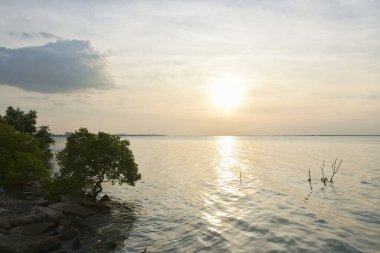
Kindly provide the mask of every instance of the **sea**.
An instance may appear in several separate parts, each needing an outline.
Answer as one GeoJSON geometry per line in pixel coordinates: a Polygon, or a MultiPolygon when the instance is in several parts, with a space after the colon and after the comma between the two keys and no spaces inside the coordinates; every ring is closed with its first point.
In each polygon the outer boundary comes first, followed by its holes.
{"type": "MultiPolygon", "coordinates": [[[[113,223],[97,231],[98,238],[115,240],[118,245],[113,252],[146,252],[326,252],[380,252],[380,136],[209,136],[205,137],[173,136],[128,136],[121,139],[128,139],[143,178],[133,186],[104,184],[104,192],[119,204],[112,212],[113,223]],[[334,160],[342,161],[332,183],[323,184],[321,167],[324,162],[324,175],[330,179],[334,160]],[[309,171],[312,180],[309,184],[309,171]]],[[[67,138],[56,137],[55,153],[64,147],[67,138]]]]}

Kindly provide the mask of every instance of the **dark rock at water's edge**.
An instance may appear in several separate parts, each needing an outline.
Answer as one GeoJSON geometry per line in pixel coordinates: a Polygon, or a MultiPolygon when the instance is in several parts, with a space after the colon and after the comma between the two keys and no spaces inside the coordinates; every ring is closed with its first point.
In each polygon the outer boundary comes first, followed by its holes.
{"type": "Polygon", "coordinates": [[[113,235],[111,239],[97,239],[93,237],[101,231],[106,230],[111,226],[114,226],[114,219],[111,214],[111,207],[116,203],[111,202],[108,196],[101,201],[97,202],[84,199],[79,199],[68,196],[65,198],[65,202],[51,203],[42,199],[26,200],[16,199],[5,193],[0,193],[0,235],[0,253],[16,252],[21,253],[54,252],[58,253],[71,252],[91,252],[90,249],[97,248],[102,252],[111,252],[117,248],[119,239],[113,235]]]}
{"type": "Polygon", "coordinates": [[[81,248],[82,244],[81,240],[79,240],[81,239],[77,237],[72,241],[71,245],[73,249],[77,249],[81,248]]]}
{"type": "Polygon", "coordinates": [[[58,203],[50,204],[48,207],[62,212],[68,215],[83,217],[87,217],[96,213],[96,211],[92,209],[87,208],[79,204],[62,202],[60,202],[58,203]]]}
{"type": "Polygon", "coordinates": [[[47,231],[51,228],[55,226],[55,224],[54,222],[46,221],[40,221],[42,222],[31,223],[33,224],[22,225],[15,227],[9,230],[10,235],[15,234],[32,235],[36,235],[41,234],[47,231]]]}
{"type": "Polygon", "coordinates": [[[60,241],[54,237],[45,235],[18,235],[14,235],[6,236],[0,236],[0,252],[5,253],[41,253],[48,252],[55,249],[58,249],[61,245],[60,241]]]}
{"type": "Polygon", "coordinates": [[[111,201],[108,195],[106,195],[102,196],[102,198],[98,201],[100,202],[107,201],[111,201]]]}

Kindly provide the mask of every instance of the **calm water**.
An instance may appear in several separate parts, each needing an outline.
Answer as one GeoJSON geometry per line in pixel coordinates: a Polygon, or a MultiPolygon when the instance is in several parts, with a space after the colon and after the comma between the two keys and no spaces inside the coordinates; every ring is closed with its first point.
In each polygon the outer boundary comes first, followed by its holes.
{"type": "MultiPolygon", "coordinates": [[[[147,246],[149,252],[380,252],[380,137],[201,137],[197,138],[175,137],[130,137],[131,146],[143,178],[134,187],[124,186],[105,186],[105,192],[121,203],[126,203],[129,207],[122,206],[113,213],[115,224],[106,230],[98,231],[103,236],[109,235],[120,239],[121,245],[115,252],[140,252],[147,246]],[[337,158],[344,160],[333,184],[325,186],[320,182],[321,172],[319,167],[325,159],[327,175],[331,175],[330,164],[337,158]],[[308,170],[311,170],[313,191],[309,191],[308,170]]],[[[63,148],[65,138],[57,138],[56,149],[63,148]]]]}

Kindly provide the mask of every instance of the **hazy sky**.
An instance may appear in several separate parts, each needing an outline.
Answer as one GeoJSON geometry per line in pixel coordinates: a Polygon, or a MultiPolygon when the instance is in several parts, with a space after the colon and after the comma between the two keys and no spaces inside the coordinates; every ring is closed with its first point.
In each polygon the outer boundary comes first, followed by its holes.
{"type": "Polygon", "coordinates": [[[307,134],[380,134],[380,1],[372,0],[313,1],[309,0],[291,1],[218,0],[167,1],[163,0],[115,1],[11,1],[1,0],[0,8],[0,115],[10,105],[26,110],[37,109],[40,124],[48,124],[54,133],[63,133],[84,126],[93,131],[100,130],[115,133],[149,133],[183,135],[307,134]],[[220,108],[213,101],[212,83],[227,77],[243,84],[242,98],[238,107],[231,109],[220,108]]]}

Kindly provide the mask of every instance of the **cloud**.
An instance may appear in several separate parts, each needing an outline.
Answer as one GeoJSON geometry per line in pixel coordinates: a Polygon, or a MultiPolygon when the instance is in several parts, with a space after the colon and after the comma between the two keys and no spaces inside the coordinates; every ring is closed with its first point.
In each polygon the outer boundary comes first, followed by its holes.
{"type": "Polygon", "coordinates": [[[44,32],[32,33],[23,32],[21,33],[13,32],[9,32],[8,34],[15,37],[21,37],[27,39],[42,38],[51,39],[62,40],[62,38],[58,36],[51,33],[44,32]]]}
{"type": "Polygon", "coordinates": [[[88,41],[78,40],[61,40],[56,42],[34,47],[26,47],[15,49],[0,47],[0,83],[18,87],[28,91],[34,91],[46,93],[54,93],[67,92],[86,89],[108,89],[114,86],[113,81],[110,79],[105,70],[105,55],[95,50],[88,41]]]}

